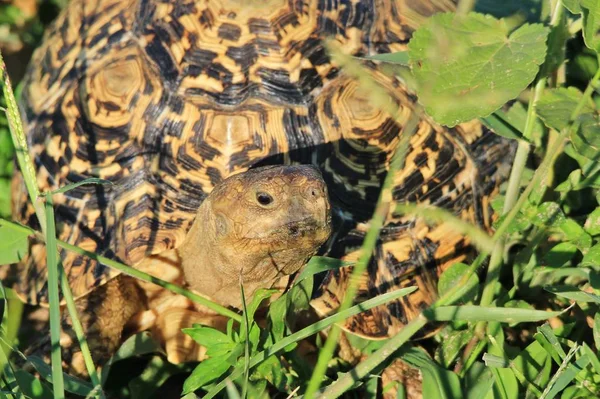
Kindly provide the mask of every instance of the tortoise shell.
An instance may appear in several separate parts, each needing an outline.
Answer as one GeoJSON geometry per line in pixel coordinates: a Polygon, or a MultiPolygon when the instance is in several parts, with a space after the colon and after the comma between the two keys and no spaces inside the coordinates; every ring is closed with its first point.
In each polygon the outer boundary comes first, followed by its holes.
{"type": "MultiPolygon", "coordinates": [[[[323,40],[332,37],[348,54],[360,56],[405,50],[414,28],[433,12],[452,10],[452,1],[366,0],[315,1],[269,0],[258,2],[231,0],[72,0],[45,36],[27,71],[22,101],[29,142],[41,190],[51,190],[93,176],[112,181],[113,185],[81,186],[55,198],[59,239],[133,266],[149,256],[177,247],[183,241],[199,206],[210,190],[227,176],[263,164],[312,163],[323,171],[339,226],[327,255],[349,259],[356,258],[392,155],[415,106],[416,97],[399,81],[382,73],[375,61],[364,62],[375,80],[386,89],[403,120],[398,121],[371,104],[358,82],[338,67],[325,50],[323,40]]],[[[489,197],[506,175],[509,145],[474,121],[448,130],[423,117],[411,142],[405,168],[394,177],[393,201],[411,201],[441,206],[472,222],[487,227],[490,220],[489,197]]],[[[468,239],[445,226],[430,227],[421,221],[394,215],[392,206],[359,295],[366,298],[407,285],[417,285],[421,290],[392,304],[382,306],[349,321],[347,328],[371,337],[390,335],[436,296],[436,277],[446,266],[467,256],[470,250],[468,239]]],[[[80,297],[115,275],[115,271],[90,259],[65,251],[60,254],[74,294],[80,297]]],[[[47,283],[44,245],[33,243],[30,257],[24,263],[18,289],[31,303],[47,302],[47,283]]],[[[347,281],[347,271],[331,272],[321,286],[314,306],[324,315],[338,305],[347,281]]],[[[15,218],[34,226],[36,221],[19,176],[15,176],[15,218]]]]}

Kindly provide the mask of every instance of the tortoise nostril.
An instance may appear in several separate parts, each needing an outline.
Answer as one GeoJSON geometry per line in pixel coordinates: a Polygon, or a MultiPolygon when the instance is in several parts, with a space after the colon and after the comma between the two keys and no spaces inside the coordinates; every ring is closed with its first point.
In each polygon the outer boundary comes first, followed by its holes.
{"type": "Polygon", "coordinates": [[[273,197],[269,194],[264,192],[258,192],[256,195],[257,202],[262,206],[266,206],[270,205],[273,201],[273,197]]]}

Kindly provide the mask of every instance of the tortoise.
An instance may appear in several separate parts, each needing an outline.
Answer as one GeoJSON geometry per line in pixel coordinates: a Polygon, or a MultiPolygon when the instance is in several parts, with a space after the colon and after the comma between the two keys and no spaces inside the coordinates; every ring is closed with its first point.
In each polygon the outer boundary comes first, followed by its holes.
{"type": "MultiPolygon", "coordinates": [[[[331,60],[323,41],[331,37],[349,54],[360,56],[404,50],[418,23],[435,12],[453,10],[453,1],[347,0],[337,2],[278,0],[247,2],[235,0],[72,0],[49,30],[28,67],[21,101],[28,138],[41,190],[51,190],[92,176],[108,180],[114,185],[80,186],[55,198],[59,239],[193,288],[220,303],[239,309],[238,278],[224,279],[196,248],[211,249],[215,232],[228,231],[233,218],[249,216],[244,223],[265,223],[264,230],[286,218],[258,212],[281,199],[258,187],[274,179],[281,191],[290,193],[287,210],[314,215],[310,222],[285,225],[281,241],[287,243],[290,264],[252,286],[279,286],[275,280],[294,273],[321,245],[332,228],[334,233],[319,253],[346,260],[356,259],[393,154],[416,107],[417,98],[401,80],[384,74],[376,61],[363,61],[372,78],[388,92],[390,101],[399,111],[399,121],[372,104],[359,83],[331,60]],[[297,199],[315,196],[319,202],[298,204],[297,199]],[[306,246],[298,250],[298,237],[308,237],[306,246]],[[206,219],[212,223],[210,229],[200,228],[206,219]],[[223,214],[205,205],[218,204],[223,214]],[[328,197],[331,204],[332,222],[328,217],[328,197]]],[[[412,284],[420,289],[413,294],[346,320],[345,330],[371,339],[389,338],[436,297],[436,279],[446,267],[471,255],[469,239],[445,225],[430,226],[422,220],[396,214],[393,204],[408,201],[440,206],[489,230],[491,221],[490,199],[507,175],[512,145],[475,121],[446,129],[422,114],[408,149],[405,167],[394,176],[392,202],[356,301],[412,284]]],[[[73,291],[86,318],[86,328],[101,338],[90,340],[97,358],[113,352],[132,323],[140,328],[162,322],[147,315],[161,297],[160,314],[173,314],[178,328],[198,319],[219,326],[218,317],[207,313],[193,316],[177,296],[162,302],[164,291],[121,275],[96,261],[65,251],[60,255],[73,291]]],[[[30,255],[23,263],[17,289],[28,302],[39,304],[48,301],[43,245],[33,242],[30,255]]],[[[327,315],[338,307],[348,281],[349,268],[326,273],[311,302],[319,315],[327,315]]],[[[35,227],[36,220],[19,175],[14,178],[14,217],[35,227]]],[[[168,352],[171,361],[188,361],[186,344],[176,341],[168,352]]],[[[254,248],[227,240],[230,250],[246,262],[254,248]]],[[[169,341],[175,333],[162,330],[162,340],[169,341]]],[[[278,266],[276,260],[255,275],[278,266]]],[[[240,224],[233,230],[256,231],[240,224]]]]}

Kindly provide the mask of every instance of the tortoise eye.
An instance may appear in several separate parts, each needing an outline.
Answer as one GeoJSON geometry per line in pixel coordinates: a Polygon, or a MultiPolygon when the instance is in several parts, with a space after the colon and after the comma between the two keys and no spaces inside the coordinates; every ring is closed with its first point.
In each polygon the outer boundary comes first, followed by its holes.
{"type": "Polygon", "coordinates": [[[273,198],[270,194],[263,192],[258,192],[256,195],[257,202],[261,205],[263,206],[267,206],[273,203],[273,198]]]}

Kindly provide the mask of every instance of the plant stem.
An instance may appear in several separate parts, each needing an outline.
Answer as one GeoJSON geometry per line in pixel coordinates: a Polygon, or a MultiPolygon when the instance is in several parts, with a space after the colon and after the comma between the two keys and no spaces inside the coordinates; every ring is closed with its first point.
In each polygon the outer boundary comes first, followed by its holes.
{"type": "Polygon", "coordinates": [[[3,92],[7,105],[6,113],[8,121],[9,128],[17,159],[29,197],[32,202],[38,220],[44,232],[46,228],[46,223],[43,203],[38,200],[40,193],[37,182],[35,169],[31,160],[28,149],[27,142],[17,104],[3,58],[0,52],[0,83],[3,83],[3,92]]]}
{"type": "Polygon", "coordinates": [[[67,309],[71,319],[72,325],[80,346],[87,372],[93,385],[99,389],[98,396],[103,399],[105,396],[102,390],[101,384],[96,370],[82,325],[79,319],[74,299],[68,281],[67,277],[62,268],[62,264],[60,264],[61,286],[67,309]]]}
{"type": "MultiPolygon", "coordinates": [[[[126,274],[144,281],[155,284],[175,293],[179,294],[212,310],[222,315],[230,318],[238,322],[242,320],[240,315],[232,311],[201,296],[172,283],[160,279],[121,263],[104,257],[67,243],[63,241],[56,240],[59,247],[90,258],[97,261],[102,264],[120,271],[126,274]]],[[[5,226],[23,232],[27,232],[35,235],[39,238],[43,239],[43,235],[29,227],[14,223],[0,218],[0,226],[5,226]]]]}
{"type": "Polygon", "coordinates": [[[49,312],[51,347],[51,354],[52,376],[54,399],[65,399],[61,352],[60,340],[61,326],[60,306],[59,289],[59,271],[56,240],[53,204],[51,197],[47,197],[45,205],[45,215],[47,216],[46,241],[47,267],[48,272],[49,312]]]}

